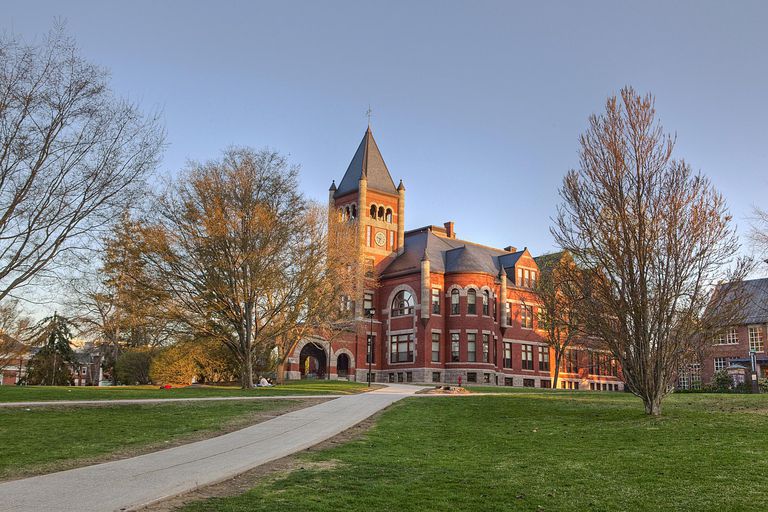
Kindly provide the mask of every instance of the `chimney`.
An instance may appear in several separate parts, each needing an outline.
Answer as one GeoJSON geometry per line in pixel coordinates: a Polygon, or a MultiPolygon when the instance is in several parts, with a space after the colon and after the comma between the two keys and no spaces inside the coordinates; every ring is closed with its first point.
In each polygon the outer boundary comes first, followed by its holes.
{"type": "Polygon", "coordinates": [[[507,252],[509,252],[513,253],[517,251],[517,248],[513,246],[508,246],[503,249],[507,252]]]}
{"type": "Polygon", "coordinates": [[[446,231],[446,234],[448,238],[455,239],[455,230],[454,225],[455,225],[454,221],[449,221],[444,223],[444,227],[446,231]]]}

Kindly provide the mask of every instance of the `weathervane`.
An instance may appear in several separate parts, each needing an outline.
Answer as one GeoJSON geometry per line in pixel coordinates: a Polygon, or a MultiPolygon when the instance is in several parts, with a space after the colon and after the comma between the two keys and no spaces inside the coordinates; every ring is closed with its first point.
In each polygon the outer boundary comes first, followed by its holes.
{"type": "Polygon", "coordinates": [[[368,125],[369,129],[371,125],[372,110],[369,103],[368,108],[365,114],[367,116],[368,120],[368,125]]]}

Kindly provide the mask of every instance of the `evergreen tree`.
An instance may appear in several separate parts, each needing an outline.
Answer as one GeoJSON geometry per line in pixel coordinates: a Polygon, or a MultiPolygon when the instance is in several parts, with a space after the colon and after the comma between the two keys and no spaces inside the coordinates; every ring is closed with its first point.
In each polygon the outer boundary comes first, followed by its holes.
{"type": "Polygon", "coordinates": [[[40,348],[36,354],[29,360],[26,380],[27,384],[46,385],[73,385],[71,368],[74,361],[74,353],[72,349],[71,323],[65,317],[55,314],[42,320],[35,326],[32,344],[40,348]]]}

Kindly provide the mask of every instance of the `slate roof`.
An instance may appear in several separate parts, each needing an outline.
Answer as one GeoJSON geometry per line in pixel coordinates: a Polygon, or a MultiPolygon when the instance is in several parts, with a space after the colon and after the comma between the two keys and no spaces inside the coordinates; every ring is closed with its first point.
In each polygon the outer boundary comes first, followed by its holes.
{"type": "Polygon", "coordinates": [[[510,282],[514,282],[514,265],[526,250],[522,250],[512,253],[499,249],[484,246],[463,240],[444,237],[435,234],[434,230],[441,230],[441,228],[430,226],[406,233],[404,252],[395,258],[382,273],[382,277],[420,271],[422,259],[426,258],[430,263],[431,272],[446,273],[475,272],[493,275],[499,275],[501,266],[505,269],[510,282]]]}
{"type": "Polygon", "coordinates": [[[359,146],[333,196],[337,198],[354,191],[358,190],[358,183],[362,175],[366,176],[368,189],[395,195],[399,194],[398,192],[369,127],[368,127],[359,146]]]}
{"type": "Polygon", "coordinates": [[[768,278],[745,280],[738,284],[728,292],[743,298],[743,309],[737,320],[739,324],[757,324],[768,323],[768,278]]]}

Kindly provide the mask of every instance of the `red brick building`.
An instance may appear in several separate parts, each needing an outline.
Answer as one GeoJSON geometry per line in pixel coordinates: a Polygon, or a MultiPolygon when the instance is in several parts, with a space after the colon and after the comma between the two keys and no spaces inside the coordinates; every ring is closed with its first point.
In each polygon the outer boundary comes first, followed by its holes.
{"type": "MultiPolygon", "coordinates": [[[[538,308],[532,293],[539,271],[536,260],[526,248],[494,248],[457,238],[453,222],[405,231],[405,188],[402,181],[396,187],[369,128],[366,132],[340,183],[331,185],[329,199],[330,214],[339,221],[356,223],[359,243],[372,278],[361,296],[349,304],[355,319],[348,330],[331,341],[315,337],[301,340],[288,359],[286,379],[325,377],[367,381],[369,356],[372,378],[377,382],[458,383],[539,387],[551,387],[554,356],[537,329],[538,308]]],[[[561,386],[570,389],[623,390],[617,366],[607,352],[584,347],[573,351],[562,365],[561,386]]]]}
{"type": "Polygon", "coordinates": [[[716,372],[726,369],[737,380],[748,379],[751,371],[751,359],[750,352],[756,352],[757,372],[760,379],[768,378],[768,358],[765,347],[766,334],[768,330],[768,278],[743,281],[740,285],[744,298],[744,304],[738,323],[723,328],[714,338],[700,361],[687,365],[679,371],[676,387],[683,389],[696,388],[703,384],[711,383],[716,372]]]}

